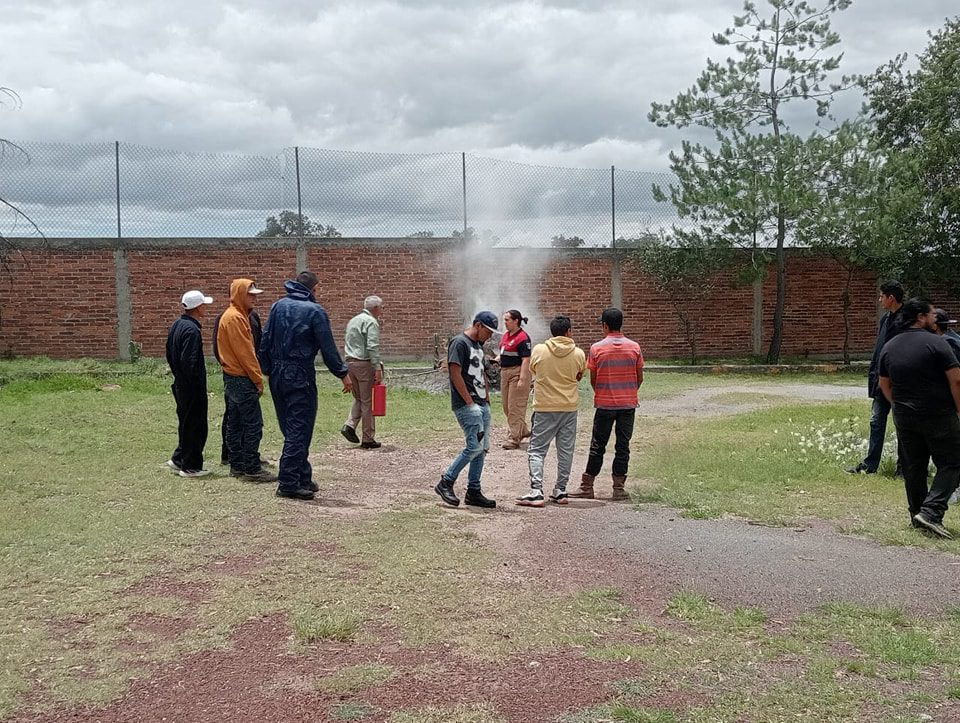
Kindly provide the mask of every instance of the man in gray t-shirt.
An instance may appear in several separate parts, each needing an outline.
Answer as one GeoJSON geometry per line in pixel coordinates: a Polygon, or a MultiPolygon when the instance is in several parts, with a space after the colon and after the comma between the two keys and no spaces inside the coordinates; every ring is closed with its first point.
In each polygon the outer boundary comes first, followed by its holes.
{"type": "Polygon", "coordinates": [[[485,497],[481,489],[481,477],[486,453],[489,449],[491,420],[489,401],[489,384],[484,371],[483,358],[483,343],[497,332],[498,317],[490,311],[480,311],[474,318],[472,325],[461,334],[451,339],[448,345],[448,365],[451,393],[451,406],[465,436],[465,447],[444,473],[435,488],[436,492],[446,504],[454,507],[459,506],[460,500],[455,493],[453,487],[461,471],[469,465],[467,489],[464,499],[465,504],[486,508],[495,508],[496,502],[485,497]]]}

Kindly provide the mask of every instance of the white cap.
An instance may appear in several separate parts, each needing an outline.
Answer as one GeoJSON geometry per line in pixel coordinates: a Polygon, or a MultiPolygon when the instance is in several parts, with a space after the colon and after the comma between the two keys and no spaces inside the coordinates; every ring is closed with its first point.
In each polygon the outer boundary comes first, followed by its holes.
{"type": "Polygon", "coordinates": [[[186,310],[190,310],[198,307],[204,304],[208,305],[213,303],[213,297],[205,296],[200,290],[191,290],[184,293],[181,299],[181,303],[186,310]]]}
{"type": "Polygon", "coordinates": [[[251,283],[247,290],[248,293],[256,295],[257,294],[263,293],[264,290],[257,287],[255,283],[251,283]]]}

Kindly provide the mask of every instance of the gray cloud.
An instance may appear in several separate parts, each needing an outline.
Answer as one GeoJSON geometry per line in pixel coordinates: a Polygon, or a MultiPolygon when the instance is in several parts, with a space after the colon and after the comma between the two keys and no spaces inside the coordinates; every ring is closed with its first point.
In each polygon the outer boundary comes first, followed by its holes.
{"type": "MultiPolygon", "coordinates": [[[[274,157],[291,145],[399,153],[461,151],[517,163],[658,171],[667,168],[667,152],[679,144],[680,131],[656,128],[645,119],[652,100],[666,101],[692,84],[709,57],[721,58],[727,53],[709,40],[741,10],[741,0],[674,0],[668,7],[626,0],[560,0],[537,2],[407,0],[400,2],[249,0],[219,4],[180,0],[145,4],[103,0],[0,2],[0,44],[6,56],[0,84],[15,88],[23,98],[22,110],[0,110],[0,138],[87,143],[119,141],[181,151],[233,152],[274,157]]],[[[843,38],[844,72],[868,72],[900,52],[917,53],[927,44],[926,33],[956,11],[954,0],[859,0],[833,22],[843,38]]],[[[158,203],[166,209],[177,197],[204,198],[216,208],[236,193],[268,197],[249,211],[249,218],[262,217],[261,206],[290,200],[288,185],[275,192],[267,181],[230,179],[219,197],[210,199],[210,175],[196,168],[186,175],[198,189],[156,188],[158,203]]],[[[490,205],[497,212],[564,197],[543,178],[530,197],[509,199],[510,183],[490,205]]],[[[344,197],[376,175],[345,180],[335,173],[316,191],[344,197]],[[339,192],[329,185],[341,179],[339,192]]],[[[861,101],[851,93],[835,105],[840,116],[856,113],[861,101]]],[[[184,156],[141,165],[174,175],[184,156]]],[[[86,174],[110,161],[97,158],[67,167],[86,174]]],[[[89,201],[99,203],[110,188],[98,175],[89,201]]],[[[70,182],[49,182],[51,198],[70,194],[70,182]]],[[[379,168],[381,184],[404,170],[379,168]]],[[[423,202],[412,189],[401,198],[414,206],[423,202]]],[[[36,178],[53,178],[50,166],[36,178]]],[[[456,197],[445,185],[436,193],[456,197]]],[[[380,204],[395,212],[396,200],[380,204]]],[[[427,217],[445,220],[446,210],[427,217]]]]}

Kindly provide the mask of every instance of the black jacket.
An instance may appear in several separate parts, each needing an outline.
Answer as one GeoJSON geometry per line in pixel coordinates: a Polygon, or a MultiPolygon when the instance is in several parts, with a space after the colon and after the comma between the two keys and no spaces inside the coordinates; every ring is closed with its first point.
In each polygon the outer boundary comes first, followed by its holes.
{"type": "Polygon", "coordinates": [[[166,358],[177,384],[180,385],[206,389],[206,371],[200,322],[184,313],[170,328],[166,346],[166,358]]]}
{"type": "Polygon", "coordinates": [[[868,397],[875,398],[881,393],[878,382],[879,378],[878,365],[881,353],[886,343],[896,336],[900,332],[896,324],[897,316],[896,312],[887,311],[881,318],[878,325],[877,338],[868,373],[868,397]]]}

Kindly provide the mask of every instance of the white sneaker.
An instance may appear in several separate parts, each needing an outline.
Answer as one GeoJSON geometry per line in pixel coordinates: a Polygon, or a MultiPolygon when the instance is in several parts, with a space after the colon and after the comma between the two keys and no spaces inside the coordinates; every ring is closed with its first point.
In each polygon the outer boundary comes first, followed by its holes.
{"type": "Polygon", "coordinates": [[[545,506],[544,497],[541,490],[532,489],[526,494],[516,499],[516,504],[520,506],[536,507],[541,508],[545,506]]]}
{"type": "Polygon", "coordinates": [[[206,476],[212,473],[208,470],[187,470],[181,469],[178,473],[180,477],[189,478],[193,478],[206,476]]]}
{"type": "Polygon", "coordinates": [[[180,472],[181,468],[171,459],[164,464],[174,472],[180,472]]]}
{"type": "Polygon", "coordinates": [[[558,488],[554,488],[552,492],[549,497],[550,501],[556,504],[561,505],[566,505],[570,502],[566,491],[559,490],[558,488]]]}

